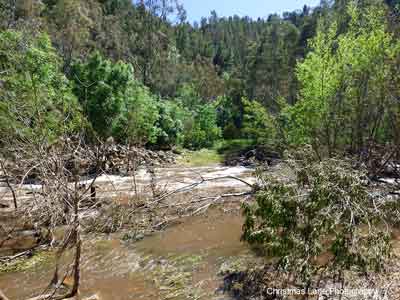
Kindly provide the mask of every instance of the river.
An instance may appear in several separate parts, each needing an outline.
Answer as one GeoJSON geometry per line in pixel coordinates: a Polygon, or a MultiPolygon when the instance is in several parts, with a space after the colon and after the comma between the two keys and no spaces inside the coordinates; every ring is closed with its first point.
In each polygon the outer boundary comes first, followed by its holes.
{"type": "MultiPolygon", "coordinates": [[[[96,295],[102,300],[127,299],[231,299],[222,291],[224,270],[231,268],[239,268],[240,264],[248,260],[254,260],[254,256],[245,244],[240,241],[243,219],[240,212],[240,202],[232,202],[209,209],[205,214],[183,218],[180,222],[137,242],[124,242],[121,238],[121,234],[87,236],[83,245],[82,274],[80,293],[82,297],[96,295]]],[[[253,170],[241,167],[208,166],[195,168],[181,167],[174,167],[155,170],[158,186],[164,186],[170,190],[180,188],[197,181],[201,178],[209,179],[218,177],[235,176],[254,183],[253,170]]],[[[0,287],[11,300],[24,299],[42,292],[51,278],[54,265],[50,258],[22,272],[7,273],[0,276],[0,287]]],[[[134,180],[137,188],[144,189],[151,180],[150,175],[144,169],[134,177],[102,176],[97,181],[100,197],[118,197],[132,193],[132,181],[134,180]]],[[[236,192],[245,190],[247,186],[231,178],[224,179],[204,183],[197,188],[203,192],[209,190],[213,193],[219,190],[236,192]]],[[[22,190],[38,189],[38,186],[24,186],[22,190]]],[[[24,191],[19,191],[21,197],[24,191]]]]}

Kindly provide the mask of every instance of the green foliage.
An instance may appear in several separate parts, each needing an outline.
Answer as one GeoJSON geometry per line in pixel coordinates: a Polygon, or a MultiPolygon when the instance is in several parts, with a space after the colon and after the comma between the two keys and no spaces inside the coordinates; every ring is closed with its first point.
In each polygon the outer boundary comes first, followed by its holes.
{"type": "Polygon", "coordinates": [[[121,142],[132,143],[140,145],[144,145],[148,143],[155,143],[160,133],[160,129],[156,127],[156,123],[160,117],[157,102],[147,89],[137,82],[134,82],[127,92],[126,98],[124,99],[122,108],[114,123],[112,134],[121,142]]]}
{"type": "Polygon", "coordinates": [[[43,34],[37,37],[27,36],[20,32],[10,30],[0,32],[0,132],[1,138],[21,138],[33,140],[51,141],[61,135],[73,132],[82,124],[79,109],[79,105],[73,95],[68,81],[60,70],[60,61],[50,42],[49,37],[43,34]]]}
{"type": "Polygon", "coordinates": [[[363,272],[382,270],[390,252],[390,232],[386,225],[395,223],[390,216],[394,208],[381,202],[378,209],[376,201],[364,185],[362,180],[363,174],[354,170],[345,162],[331,159],[320,162],[316,161],[311,152],[307,152],[306,158],[294,155],[294,160],[288,162],[296,175],[296,184],[290,184],[271,179],[270,175],[264,176],[260,173],[259,178],[263,184],[256,196],[256,204],[246,204],[244,208],[244,214],[246,218],[243,231],[243,239],[252,244],[263,248],[268,256],[275,259],[277,266],[283,270],[298,275],[304,285],[315,284],[314,280],[316,275],[322,270],[339,274],[345,270],[355,270],[363,272]],[[329,259],[321,265],[320,256],[327,254],[329,259]]]}
{"type": "Polygon", "coordinates": [[[72,68],[72,76],[71,80],[74,80],[74,92],[77,96],[90,122],[97,133],[104,138],[111,136],[113,129],[114,122],[117,117],[121,113],[123,104],[127,102],[128,92],[133,82],[133,71],[130,66],[122,63],[114,64],[108,60],[105,60],[99,53],[95,53],[86,62],[74,64],[72,68]]]}
{"type": "Polygon", "coordinates": [[[211,146],[220,136],[220,131],[216,124],[216,113],[213,106],[204,102],[197,93],[193,86],[187,85],[182,86],[175,101],[166,101],[158,100],[143,86],[134,79],[132,67],[122,62],[114,63],[105,59],[100,54],[96,53],[84,63],[73,64],[71,75],[75,83],[74,91],[78,97],[88,119],[99,136],[104,139],[112,136],[121,142],[155,146],[161,148],[169,148],[173,145],[183,143],[187,148],[197,149],[211,146]]]}
{"type": "Polygon", "coordinates": [[[214,142],[221,137],[221,130],[217,125],[217,121],[216,112],[214,106],[206,104],[198,107],[191,118],[185,122],[184,141],[184,146],[191,149],[199,149],[213,146],[214,142]]]}
{"type": "MultiPolygon", "coordinates": [[[[81,106],[94,132],[104,139],[112,135],[120,142],[143,144],[165,148],[178,143],[195,149],[210,145],[222,135],[226,140],[248,137],[262,143],[275,143],[278,137],[291,145],[312,144],[318,152],[360,152],[371,141],[381,144],[400,139],[398,92],[400,51],[397,1],[356,1],[335,1],[331,5],[324,1],[312,10],[306,6],[300,10],[253,20],[247,17],[219,17],[215,12],[192,26],[186,19],[185,9],[174,1],[81,0],[7,1],[0,4],[0,29],[28,30],[31,37],[24,36],[19,44],[36,44],[46,31],[62,59],[46,58],[42,68],[53,68],[55,73],[63,71],[74,84],[74,92],[80,104],[73,104],[73,99],[62,102],[72,104],[56,117],[56,109],[49,109],[40,102],[53,102],[38,94],[38,105],[45,110],[49,119],[40,123],[58,127],[60,115],[72,109],[79,111],[81,106]],[[179,22],[173,24],[168,17],[171,13],[176,14],[179,22]],[[216,123],[221,130],[214,125],[214,110],[216,110],[216,123]],[[250,104],[244,102],[243,98],[249,99],[250,104]]],[[[4,61],[9,60],[17,53],[24,53],[24,47],[10,44],[3,35],[2,49],[4,61]]],[[[1,91],[2,98],[29,99],[28,103],[33,103],[35,89],[24,87],[24,98],[1,91]]],[[[54,80],[63,86],[54,101],[68,97],[68,81],[54,80]]],[[[19,132],[39,128],[28,117],[23,123],[30,126],[20,126],[19,132]]],[[[43,81],[36,89],[43,93],[54,88],[54,83],[48,84],[43,81]]],[[[69,111],[67,123],[79,123],[80,114],[69,111]],[[76,117],[76,122],[68,122],[76,117]]],[[[13,109],[2,103],[3,121],[13,109]]],[[[2,124],[2,130],[17,131],[2,124]]],[[[21,111],[37,109],[26,105],[21,111]]],[[[55,52],[47,41],[50,54],[55,52]]],[[[1,72],[2,79],[10,75],[1,72]]],[[[53,127],[54,136],[59,135],[53,127]]]]}
{"type": "Polygon", "coordinates": [[[177,93],[177,101],[179,102],[185,107],[191,110],[192,110],[196,108],[201,105],[203,101],[198,93],[195,89],[194,85],[188,85],[186,84],[179,88],[179,89],[177,93]]]}
{"type": "Polygon", "coordinates": [[[312,143],[312,137],[316,137],[317,131],[322,128],[322,124],[326,119],[329,104],[328,100],[335,92],[337,84],[336,76],[337,66],[332,56],[332,49],[336,32],[336,26],[334,23],[328,31],[321,29],[310,44],[313,50],[309,54],[304,62],[298,65],[297,70],[298,78],[302,85],[300,101],[283,113],[289,116],[288,133],[288,140],[292,143],[298,144],[307,143],[312,143]]]}
{"type": "MultiPolygon", "coordinates": [[[[195,89],[194,85],[189,85],[185,84],[179,89],[173,106],[170,107],[174,110],[164,111],[167,113],[173,113],[171,117],[175,119],[176,133],[172,132],[172,136],[175,140],[183,143],[183,146],[192,149],[199,149],[213,146],[215,141],[219,139],[221,135],[221,131],[217,124],[217,114],[214,105],[208,104],[206,102],[195,89]]],[[[162,129],[162,122],[159,122],[162,129]]],[[[171,132],[171,129],[167,130],[171,132]]],[[[161,120],[164,118],[164,115],[161,120]]]]}
{"type": "Polygon", "coordinates": [[[215,105],[217,109],[217,123],[220,128],[222,128],[222,134],[225,139],[231,139],[238,138],[240,134],[240,129],[236,125],[237,121],[242,118],[241,111],[240,107],[233,102],[231,97],[223,96],[224,97],[219,97],[216,101],[215,105]]]}
{"type": "Polygon", "coordinates": [[[277,132],[274,118],[266,109],[263,105],[256,101],[250,101],[246,99],[243,99],[244,107],[244,118],[242,132],[246,138],[255,140],[257,144],[268,145],[272,145],[276,144],[277,132]]]}
{"type": "Polygon", "coordinates": [[[175,102],[171,101],[162,101],[158,104],[159,110],[159,118],[157,122],[158,133],[157,137],[156,146],[163,148],[169,148],[174,145],[178,145],[182,143],[183,138],[184,122],[185,118],[188,116],[188,112],[175,102]]]}
{"type": "Polygon", "coordinates": [[[112,136],[119,141],[143,145],[147,144],[161,148],[169,148],[173,145],[183,143],[187,148],[198,149],[204,147],[210,147],[220,136],[220,131],[216,124],[216,113],[214,107],[204,102],[197,93],[193,86],[187,85],[182,86],[175,101],[157,101],[153,95],[143,86],[134,79],[132,67],[122,62],[114,63],[105,59],[100,54],[96,53],[84,63],[73,64],[71,75],[75,83],[74,91],[78,97],[88,119],[99,136],[105,138],[112,136]]]}
{"type": "Polygon", "coordinates": [[[374,141],[380,143],[393,136],[393,125],[386,124],[395,118],[394,113],[398,108],[399,104],[394,101],[391,95],[396,74],[391,65],[396,63],[393,58],[399,56],[398,42],[388,30],[385,18],[385,10],[381,5],[375,4],[362,7],[351,2],[348,7],[349,23],[346,33],[339,34],[335,22],[327,30],[321,25],[317,35],[311,42],[312,51],[303,63],[298,64],[297,75],[301,83],[300,100],[293,106],[285,110],[283,114],[287,121],[287,138],[289,142],[295,144],[310,143],[320,152],[325,150],[331,155],[335,150],[347,147],[350,152],[357,152],[363,149],[368,142],[374,141]]]}
{"type": "Polygon", "coordinates": [[[100,137],[104,139],[112,136],[116,137],[119,141],[140,144],[155,142],[158,134],[155,124],[159,117],[157,105],[156,101],[149,91],[134,79],[132,66],[122,62],[114,63],[104,59],[99,53],[95,53],[84,63],[77,63],[72,66],[71,76],[75,83],[74,90],[93,128],[100,137]]]}

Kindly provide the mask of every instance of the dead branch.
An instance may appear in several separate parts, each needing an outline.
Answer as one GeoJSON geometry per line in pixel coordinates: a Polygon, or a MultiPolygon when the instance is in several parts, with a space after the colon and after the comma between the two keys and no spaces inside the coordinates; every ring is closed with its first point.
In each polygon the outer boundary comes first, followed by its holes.
{"type": "Polygon", "coordinates": [[[9,300],[4,294],[0,288],[0,300],[9,300]]]}
{"type": "Polygon", "coordinates": [[[0,165],[4,174],[5,178],[5,182],[7,186],[10,190],[12,194],[15,211],[16,210],[18,209],[17,200],[16,194],[14,189],[11,184],[9,179],[9,175],[6,168],[4,163],[3,160],[0,160],[0,165]]]}
{"type": "Polygon", "coordinates": [[[1,256],[0,261],[7,262],[17,259],[24,256],[30,255],[32,252],[31,248],[30,250],[27,250],[12,256],[8,256],[2,257],[1,256]]]}
{"type": "Polygon", "coordinates": [[[150,205],[162,202],[165,199],[173,195],[184,192],[187,192],[205,183],[210,182],[227,179],[230,179],[238,181],[245,184],[253,190],[255,189],[255,185],[251,184],[244,180],[240,178],[233,176],[221,176],[223,177],[207,178],[201,177],[201,180],[199,181],[185,186],[169,192],[155,199],[153,202],[149,203],[149,205],[150,205]]]}

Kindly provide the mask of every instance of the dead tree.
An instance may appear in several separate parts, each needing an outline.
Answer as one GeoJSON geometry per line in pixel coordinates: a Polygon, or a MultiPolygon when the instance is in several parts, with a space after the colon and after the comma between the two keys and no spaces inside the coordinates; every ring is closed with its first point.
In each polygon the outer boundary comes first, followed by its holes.
{"type": "MultiPolygon", "coordinates": [[[[14,176],[20,180],[22,186],[27,177],[33,177],[36,183],[40,186],[40,190],[32,190],[32,198],[28,201],[20,202],[19,210],[39,227],[46,228],[51,236],[58,225],[66,225],[67,229],[61,243],[56,252],[56,264],[53,278],[43,294],[33,299],[52,299],[59,300],[73,297],[78,293],[80,280],[80,262],[82,241],[81,236],[81,219],[80,214],[87,200],[96,201],[95,181],[102,172],[104,147],[101,143],[96,147],[88,147],[79,136],[71,138],[61,138],[57,143],[50,145],[42,144],[14,143],[13,152],[18,163],[17,170],[24,170],[21,174],[14,176]],[[62,255],[69,249],[73,249],[74,257],[72,263],[68,266],[60,266],[62,255]],[[65,279],[70,276],[73,280],[72,285],[65,291],[60,291],[65,279]],[[82,180],[88,177],[91,178],[82,185],[82,180]]],[[[5,295],[0,292],[0,299],[7,299],[5,295]]],[[[4,163],[2,169],[5,170],[4,163]]]]}

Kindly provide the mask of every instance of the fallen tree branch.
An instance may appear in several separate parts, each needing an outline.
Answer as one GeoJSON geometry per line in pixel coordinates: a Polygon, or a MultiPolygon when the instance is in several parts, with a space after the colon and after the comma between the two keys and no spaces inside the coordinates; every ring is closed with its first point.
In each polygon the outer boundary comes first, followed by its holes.
{"type": "Polygon", "coordinates": [[[201,180],[197,182],[188,185],[167,193],[155,199],[153,202],[149,203],[151,205],[157,203],[158,203],[171,196],[175,194],[189,191],[197,187],[202,184],[209,182],[217,181],[219,180],[230,179],[238,181],[246,185],[252,189],[253,190],[255,190],[255,185],[252,184],[240,178],[233,176],[221,176],[223,177],[207,178],[201,177],[201,180]]]}
{"type": "Polygon", "coordinates": [[[5,178],[5,182],[7,186],[10,190],[12,194],[15,211],[16,210],[18,209],[17,199],[16,194],[14,189],[11,185],[9,178],[9,175],[7,171],[3,161],[1,160],[0,159],[0,164],[4,174],[5,178]]]}
{"type": "Polygon", "coordinates": [[[8,300],[10,299],[6,297],[4,293],[3,293],[1,289],[0,290],[0,300],[8,300]]]}
{"type": "Polygon", "coordinates": [[[19,258],[24,256],[32,254],[32,249],[28,249],[30,250],[27,250],[12,256],[8,256],[2,257],[1,256],[0,261],[6,262],[10,262],[11,261],[19,258]]]}

